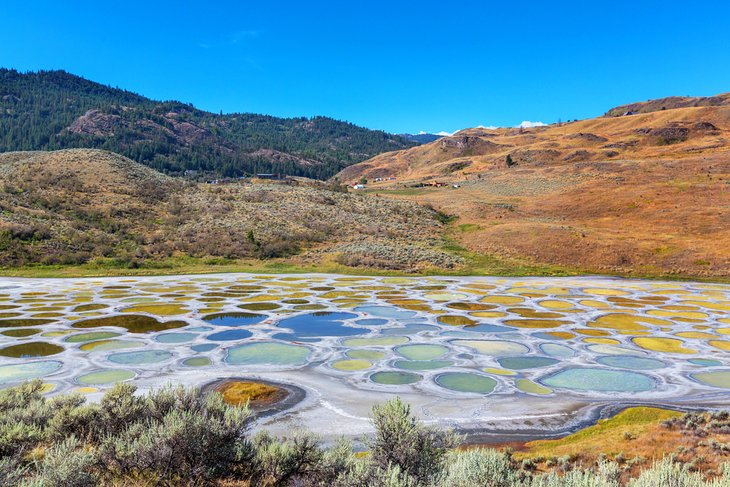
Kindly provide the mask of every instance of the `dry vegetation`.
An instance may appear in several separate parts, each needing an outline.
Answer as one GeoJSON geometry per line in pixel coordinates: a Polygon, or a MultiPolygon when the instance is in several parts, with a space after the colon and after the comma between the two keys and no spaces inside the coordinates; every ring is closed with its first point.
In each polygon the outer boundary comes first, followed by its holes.
{"type": "Polygon", "coordinates": [[[550,471],[580,468],[585,468],[604,460],[611,460],[621,465],[623,480],[637,476],[642,470],[659,460],[670,457],[675,461],[686,465],[689,470],[712,477],[722,473],[723,465],[730,460],[730,418],[726,412],[684,414],[667,410],[645,407],[638,407],[628,409],[611,418],[561,439],[530,442],[514,454],[514,458],[536,471],[550,471]]]}
{"type": "MultiPolygon", "coordinates": [[[[263,431],[252,435],[253,417],[249,408],[227,405],[218,393],[204,395],[178,386],[136,395],[135,386],[124,382],[109,389],[98,403],[87,403],[81,394],[44,397],[42,381],[35,381],[0,391],[0,484],[10,486],[48,486],[81,487],[96,485],[197,485],[284,487],[358,487],[366,485],[396,487],[621,487],[728,487],[730,480],[720,462],[726,460],[727,446],[715,438],[728,432],[728,413],[675,415],[660,425],[654,417],[652,424],[667,431],[680,430],[687,436],[701,438],[703,450],[684,451],[656,462],[618,457],[593,460],[567,456],[554,459],[520,458],[510,452],[486,448],[454,449],[461,438],[449,432],[427,427],[413,415],[409,406],[398,398],[372,408],[373,435],[364,439],[365,454],[356,453],[351,442],[345,439],[326,447],[313,434],[296,430],[287,438],[276,438],[263,431]]],[[[632,435],[637,422],[619,418],[598,426],[601,434],[621,429],[627,441],[646,442],[645,438],[632,435]]],[[[604,437],[594,432],[582,436],[593,439],[593,446],[604,437]]],[[[576,443],[569,436],[562,444],[576,443]]]]}
{"type": "Polygon", "coordinates": [[[351,265],[389,266],[404,270],[415,270],[437,262],[446,267],[458,266],[460,260],[438,250],[442,226],[434,212],[416,204],[344,192],[337,186],[302,180],[296,185],[239,183],[215,185],[191,183],[168,177],[113,153],[80,149],[49,152],[21,152],[0,154],[0,265],[21,266],[27,264],[79,264],[94,262],[123,267],[153,266],[158,262],[178,256],[199,257],[213,263],[244,258],[263,259],[287,258],[294,262],[311,262],[331,254],[351,265]],[[361,259],[363,252],[370,247],[397,257],[391,262],[361,259]],[[360,246],[352,250],[347,245],[354,242],[360,246]]]}
{"type": "Polygon", "coordinates": [[[730,180],[730,94],[706,99],[667,99],[621,107],[610,112],[620,115],[627,111],[637,114],[605,117],[530,129],[470,129],[413,149],[384,154],[341,171],[339,179],[343,181],[389,177],[397,178],[369,185],[369,191],[390,197],[430,204],[438,210],[459,217],[451,236],[471,251],[506,258],[526,258],[535,263],[572,267],[594,272],[651,275],[727,277],[730,273],[730,180]],[[435,181],[460,184],[460,188],[418,188],[414,186],[435,181]]]}

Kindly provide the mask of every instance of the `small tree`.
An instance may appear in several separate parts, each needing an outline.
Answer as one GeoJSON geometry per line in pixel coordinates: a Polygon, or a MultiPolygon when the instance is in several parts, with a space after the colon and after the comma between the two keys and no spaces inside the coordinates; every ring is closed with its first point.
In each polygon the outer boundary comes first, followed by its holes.
{"type": "Polygon", "coordinates": [[[364,177],[362,177],[359,182],[363,185],[367,184],[368,180],[364,177]]]}
{"type": "Polygon", "coordinates": [[[511,167],[515,164],[511,156],[511,154],[508,154],[506,157],[506,165],[507,167],[511,167]]]}

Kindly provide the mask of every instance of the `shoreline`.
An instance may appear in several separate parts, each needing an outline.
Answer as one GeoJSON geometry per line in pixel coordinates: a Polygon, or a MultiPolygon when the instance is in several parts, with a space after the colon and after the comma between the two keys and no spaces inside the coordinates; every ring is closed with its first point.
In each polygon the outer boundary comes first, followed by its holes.
{"type": "Polygon", "coordinates": [[[426,269],[421,272],[410,272],[360,268],[353,268],[337,265],[300,265],[282,262],[274,262],[268,263],[259,262],[255,264],[237,263],[229,265],[202,265],[167,267],[146,267],[133,269],[125,268],[107,268],[76,266],[27,266],[16,268],[0,268],[0,278],[15,279],[77,279],[139,277],[161,277],[241,274],[282,275],[338,275],[356,277],[468,277],[533,278],[588,278],[630,280],[637,279],[655,281],[730,284],[730,276],[699,276],[679,274],[605,273],[572,271],[545,273],[506,272],[454,271],[443,269],[426,269]]]}
{"type": "MultiPolygon", "coordinates": [[[[458,447],[484,447],[521,446],[533,441],[561,439],[593,426],[604,420],[612,418],[625,410],[637,407],[647,407],[684,413],[718,410],[722,409],[721,404],[712,404],[685,405],[678,403],[669,403],[646,401],[628,401],[623,402],[595,404],[584,407],[585,415],[565,422],[565,427],[560,429],[516,428],[455,427],[451,430],[462,438],[458,447]]],[[[288,393],[281,401],[258,408],[251,407],[255,424],[267,418],[267,426],[259,424],[253,429],[267,429],[277,422],[277,416],[282,415],[281,420],[285,420],[285,413],[293,412],[308,399],[313,399],[312,395],[304,388],[286,382],[264,379],[253,376],[234,376],[216,379],[200,386],[200,394],[208,394],[214,392],[216,387],[227,382],[236,381],[248,381],[276,387],[284,390],[288,393]]],[[[349,438],[359,443],[362,439],[362,434],[349,438]]],[[[448,429],[448,421],[439,429],[448,429]]]]}

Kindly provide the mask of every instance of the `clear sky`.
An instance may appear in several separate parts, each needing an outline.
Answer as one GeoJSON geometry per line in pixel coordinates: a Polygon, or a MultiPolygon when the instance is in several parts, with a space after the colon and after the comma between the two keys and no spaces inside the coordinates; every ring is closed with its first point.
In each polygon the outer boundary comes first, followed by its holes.
{"type": "Polygon", "coordinates": [[[116,1],[0,0],[0,66],[22,70],[63,69],[99,82],[125,88],[156,99],[177,99],[211,111],[264,113],[281,116],[325,115],[392,132],[449,131],[481,125],[514,126],[525,120],[548,122],[596,116],[619,104],[672,95],[709,95],[730,91],[730,1],[529,1],[367,1],[343,0],[324,2],[259,0],[255,1],[116,1]]]}

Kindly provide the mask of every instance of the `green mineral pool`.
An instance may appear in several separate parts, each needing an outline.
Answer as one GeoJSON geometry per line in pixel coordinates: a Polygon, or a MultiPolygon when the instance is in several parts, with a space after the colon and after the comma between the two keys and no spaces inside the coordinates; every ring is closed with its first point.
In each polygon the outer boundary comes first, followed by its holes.
{"type": "Polygon", "coordinates": [[[241,345],[229,349],[225,361],[230,364],[239,365],[258,365],[262,364],[281,365],[302,365],[306,364],[310,353],[310,349],[304,346],[284,344],[276,342],[259,342],[241,345]]]}
{"type": "Polygon", "coordinates": [[[84,385],[102,385],[125,381],[134,378],[135,374],[132,370],[116,369],[110,369],[106,370],[102,370],[85,374],[78,377],[77,382],[84,385]]]}
{"type": "Polygon", "coordinates": [[[536,356],[521,356],[517,357],[507,357],[499,358],[498,361],[501,366],[508,369],[519,370],[546,367],[558,363],[559,361],[553,358],[536,356]]]}
{"type": "Polygon", "coordinates": [[[432,344],[408,344],[410,345],[399,346],[394,350],[403,357],[410,360],[427,360],[436,359],[446,354],[449,350],[448,348],[440,345],[432,344]]]}
{"type": "Polygon", "coordinates": [[[416,371],[421,370],[431,370],[449,367],[453,365],[454,361],[444,360],[398,360],[394,362],[393,366],[399,369],[416,371]]]}
{"type": "Polygon", "coordinates": [[[416,383],[421,379],[421,376],[417,374],[408,372],[386,371],[371,374],[369,379],[376,383],[386,385],[404,385],[416,383]]]}
{"type": "Polygon", "coordinates": [[[595,361],[601,364],[612,367],[636,370],[653,370],[663,368],[667,366],[667,364],[660,360],[652,358],[632,356],[610,355],[600,357],[595,361]]]}
{"type": "Polygon", "coordinates": [[[197,367],[208,366],[212,364],[211,360],[207,357],[191,357],[183,360],[182,364],[186,366],[193,367],[197,367]]]}
{"type": "Polygon", "coordinates": [[[120,333],[112,332],[100,331],[98,332],[92,332],[76,334],[72,335],[68,337],[63,340],[69,343],[79,343],[91,341],[95,340],[99,340],[113,338],[121,335],[120,333]]]}
{"type": "Polygon", "coordinates": [[[138,365],[162,362],[172,357],[172,353],[162,350],[147,350],[143,351],[125,352],[113,354],[108,357],[108,360],[115,363],[126,365],[138,365]]]}
{"type": "Polygon", "coordinates": [[[22,338],[30,336],[37,334],[41,332],[41,330],[36,328],[20,328],[16,329],[12,329],[1,332],[1,334],[9,337],[18,338],[22,338]]]}
{"type": "Polygon", "coordinates": [[[730,371],[725,370],[725,371],[700,372],[698,373],[690,374],[692,378],[704,384],[714,387],[726,389],[730,389],[730,371]]]}
{"type": "Polygon", "coordinates": [[[19,364],[4,365],[0,367],[0,384],[38,378],[46,376],[56,372],[61,368],[62,363],[57,361],[38,361],[19,364]]]}
{"type": "Polygon", "coordinates": [[[377,337],[347,339],[343,341],[343,345],[349,347],[382,346],[391,346],[405,344],[410,340],[406,337],[402,336],[375,336],[377,337]]]}
{"type": "Polygon", "coordinates": [[[575,351],[571,348],[564,345],[552,343],[545,343],[540,345],[540,349],[546,354],[553,357],[562,358],[569,358],[575,356],[575,351]]]}
{"type": "Polygon", "coordinates": [[[187,326],[188,323],[183,321],[173,321],[163,322],[149,316],[143,315],[120,315],[108,316],[80,321],[73,324],[72,327],[84,329],[110,326],[111,327],[121,327],[126,329],[132,333],[142,333],[157,332],[187,326]]]}
{"type": "Polygon", "coordinates": [[[0,356],[16,358],[24,358],[39,357],[53,355],[63,352],[64,348],[58,345],[46,342],[35,341],[37,342],[27,342],[9,346],[0,349],[0,356]]]}
{"type": "Polygon", "coordinates": [[[539,395],[544,395],[551,394],[552,390],[548,388],[538,384],[528,379],[521,378],[516,380],[515,384],[520,391],[527,393],[539,395]]]}
{"type": "Polygon", "coordinates": [[[458,339],[451,342],[455,345],[468,347],[483,355],[496,356],[514,355],[526,353],[529,351],[528,347],[522,344],[510,341],[492,340],[466,340],[458,339]]]}
{"type": "Polygon", "coordinates": [[[695,365],[704,366],[719,366],[724,364],[721,361],[713,359],[706,359],[699,358],[695,359],[690,359],[687,361],[695,365]]]}
{"type": "Polygon", "coordinates": [[[120,340],[110,339],[108,340],[104,340],[94,341],[82,344],[79,348],[84,351],[109,351],[133,348],[139,348],[145,346],[143,342],[128,340],[120,340]]]}
{"type": "Polygon", "coordinates": [[[352,359],[360,359],[372,361],[378,360],[382,360],[385,356],[383,352],[372,350],[350,350],[346,352],[347,356],[352,359]]]}
{"type": "Polygon", "coordinates": [[[448,372],[439,375],[435,378],[435,382],[442,387],[453,391],[460,392],[487,394],[491,393],[497,385],[497,381],[487,376],[473,373],[459,372],[448,372]]]}
{"type": "Polygon", "coordinates": [[[607,392],[639,392],[651,390],[655,387],[655,382],[651,377],[633,372],[585,367],[575,367],[562,370],[541,380],[541,383],[547,386],[582,391],[607,392]]]}
{"type": "Polygon", "coordinates": [[[332,363],[332,367],[337,370],[344,371],[354,371],[363,370],[369,368],[374,364],[366,360],[360,359],[350,359],[348,360],[340,360],[332,363]]]}

